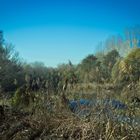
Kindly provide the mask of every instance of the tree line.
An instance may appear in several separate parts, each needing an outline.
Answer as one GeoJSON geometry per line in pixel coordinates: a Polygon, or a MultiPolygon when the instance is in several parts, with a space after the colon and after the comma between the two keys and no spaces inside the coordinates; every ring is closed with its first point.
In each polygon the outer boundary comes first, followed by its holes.
{"type": "Polygon", "coordinates": [[[140,27],[136,27],[131,28],[127,29],[127,30],[123,36],[114,36],[109,38],[104,42],[100,43],[98,46],[99,50],[94,54],[89,55],[85,58],[77,65],[73,65],[71,61],[66,64],[62,64],[55,68],[46,67],[43,63],[39,62],[35,62],[31,64],[26,63],[21,61],[19,55],[14,49],[11,44],[7,44],[4,39],[2,30],[0,33],[0,92],[3,93],[7,92],[12,94],[17,89],[24,86],[28,90],[34,91],[43,90],[47,91],[49,93],[54,92],[52,93],[57,93],[65,87],[68,83],[72,88],[78,83],[91,83],[95,82],[99,83],[112,82],[126,82],[138,81],[140,76],[140,27]]]}

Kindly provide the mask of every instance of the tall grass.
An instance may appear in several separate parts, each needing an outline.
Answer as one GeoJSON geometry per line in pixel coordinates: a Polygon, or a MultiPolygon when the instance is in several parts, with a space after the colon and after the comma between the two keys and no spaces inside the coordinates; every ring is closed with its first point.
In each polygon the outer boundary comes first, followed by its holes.
{"type": "MultiPolygon", "coordinates": [[[[67,95],[70,99],[74,98],[78,99],[82,98],[86,98],[91,100],[94,98],[99,99],[103,99],[108,97],[113,98],[117,98],[127,103],[127,107],[129,107],[125,110],[116,110],[112,108],[106,108],[101,104],[98,105],[94,108],[90,108],[90,114],[84,117],[82,117],[72,112],[63,104],[62,104],[60,96],[50,96],[50,100],[52,103],[52,110],[50,111],[45,108],[40,104],[36,110],[33,114],[30,119],[32,120],[39,121],[43,126],[43,131],[40,137],[43,139],[56,139],[89,140],[139,140],[140,136],[140,121],[139,123],[134,121],[134,118],[140,118],[140,109],[139,107],[135,107],[127,101],[123,99],[124,95],[116,97],[116,93],[117,91],[112,90],[108,93],[109,92],[104,89],[104,85],[100,86],[101,87],[91,88],[91,93],[87,94],[83,94],[86,92],[86,86],[85,88],[81,94],[75,90],[67,91],[67,95]],[[124,119],[115,119],[116,116],[128,116],[124,119]],[[111,110],[109,111],[113,114],[111,116],[106,113],[106,109],[111,110]]],[[[92,87],[94,87],[93,84],[92,87]]]]}

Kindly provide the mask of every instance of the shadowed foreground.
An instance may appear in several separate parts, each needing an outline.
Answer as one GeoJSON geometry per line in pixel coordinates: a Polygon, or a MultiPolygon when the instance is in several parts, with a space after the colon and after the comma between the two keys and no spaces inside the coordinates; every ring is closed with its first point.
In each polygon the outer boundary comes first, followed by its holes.
{"type": "MultiPolygon", "coordinates": [[[[102,100],[104,99],[97,100],[93,100],[87,98],[85,99],[69,100],[69,106],[63,103],[61,96],[52,96],[45,98],[45,94],[35,93],[39,95],[36,101],[32,103],[27,107],[23,106],[17,108],[8,106],[3,106],[4,116],[1,115],[0,130],[0,139],[5,140],[50,140],[50,139],[54,140],[58,139],[60,140],[71,139],[75,140],[79,139],[90,140],[96,140],[100,139],[111,140],[113,139],[118,140],[122,139],[127,140],[139,140],[140,134],[140,128],[139,113],[140,111],[138,106],[134,108],[134,107],[129,104],[125,105],[125,104],[118,100],[102,100]]],[[[106,93],[105,89],[103,93],[106,93]]]]}

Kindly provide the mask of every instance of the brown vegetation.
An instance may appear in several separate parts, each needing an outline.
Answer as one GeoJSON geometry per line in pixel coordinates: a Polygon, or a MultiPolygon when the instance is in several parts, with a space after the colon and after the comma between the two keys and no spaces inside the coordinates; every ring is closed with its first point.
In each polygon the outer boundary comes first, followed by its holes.
{"type": "Polygon", "coordinates": [[[136,47],[130,49],[129,42],[134,40],[123,40],[120,44],[113,40],[108,40],[107,46],[105,46],[105,53],[101,52],[95,55],[92,54],[83,59],[79,65],[73,65],[69,60],[69,63],[60,65],[56,68],[49,68],[38,62],[31,64],[22,63],[13,49],[3,42],[3,35],[1,31],[0,36],[0,114],[0,139],[5,140],[58,140],[56,139],[63,140],[67,139],[72,140],[139,140],[140,136],[140,48],[136,47]],[[84,99],[92,101],[96,100],[97,102],[95,105],[90,107],[86,105],[80,106],[80,104],[77,112],[71,111],[69,104],[71,99],[78,102],[80,99],[84,99]],[[114,99],[120,101],[126,105],[126,109],[117,109],[101,102],[107,99],[112,100],[114,99]],[[130,54],[122,55],[122,48],[130,54]]]}

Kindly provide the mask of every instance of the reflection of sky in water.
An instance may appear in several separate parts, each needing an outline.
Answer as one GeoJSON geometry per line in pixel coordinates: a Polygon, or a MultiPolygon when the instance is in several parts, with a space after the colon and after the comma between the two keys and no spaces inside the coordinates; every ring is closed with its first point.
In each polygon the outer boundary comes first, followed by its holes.
{"type": "Polygon", "coordinates": [[[115,99],[111,100],[108,99],[104,100],[92,100],[82,99],[78,101],[72,100],[70,100],[69,105],[70,109],[77,115],[80,117],[86,117],[90,115],[94,115],[92,116],[95,117],[99,118],[104,114],[106,114],[106,118],[107,117],[115,121],[118,121],[123,123],[124,122],[129,123],[135,125],[140,125],[140,119],[139,117],[135,118],[136,117],[131,117],[131,118],[116,111],[122,110],[127,111],[127,106],[123,103],[118,100],[113,100],[115,99]],[[98,107],[99,105],[99,107],[95,112],[94,108],[98,107]],[[95,113],[96,111],[96,115],[95,113]]]}
{"type": "Polygon", "coordinates": [[[86,106],[93,107],[97,105],[110,106],[111,108],[118,109],[126,109],[127,108],[126,105],[118,100],[108,100],[110,99],[102,100],[91,100],[81,99],[78,101],[73,100],[69,101],[70,110],[71,108],[72,111],[76,110],[81,108],[79,107],[86,106]]]}

